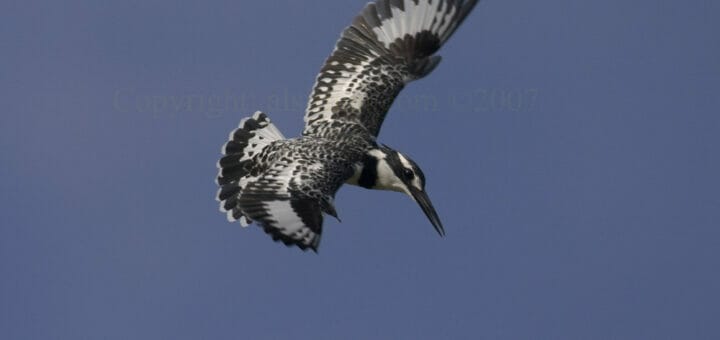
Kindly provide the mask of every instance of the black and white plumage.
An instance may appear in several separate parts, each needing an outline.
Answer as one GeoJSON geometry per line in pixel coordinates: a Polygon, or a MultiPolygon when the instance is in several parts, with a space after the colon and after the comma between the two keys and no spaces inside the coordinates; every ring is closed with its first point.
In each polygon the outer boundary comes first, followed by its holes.
{"type": "Polygon", "coordinates": [[[394,99],[408,82],[421,78],[430,73],[438,64],[441,58],[433,55],[450,36],[478,1],[422,0],[381,0],[367,5],[354,20],[352,25],[344,30],[331,55],[326,61],[317,78],[306,113],[304,134],[323,135],[328,121],[350,121],[362,124],[372,136],[377,136],[385,116],[394,99]]]}
{"type": "Polygon", "coordinates": [[[338,218],[332,201],[336,192],[345,182],[367,188],[404,192],[417,201],[438,232],[443,235],[444,229],[425,191],[425,178],[418,165],[406,156],[375,141],[390,106],[405,84],[428,75],[440,63],[440,57],[434,54],[463,21],[478,1],[446,0],[378,0],[367,5],[343,33],[334,50],[318,74],[305,114],[305,128],[301,137],[286,140],[264,113],[258,112],[242,121],[223,148],[218,177],[220,207],[230,221],[239,221],[244,226],[256,221],[276,241],[317,251],[322,230],[323,213],[338,218]]]}

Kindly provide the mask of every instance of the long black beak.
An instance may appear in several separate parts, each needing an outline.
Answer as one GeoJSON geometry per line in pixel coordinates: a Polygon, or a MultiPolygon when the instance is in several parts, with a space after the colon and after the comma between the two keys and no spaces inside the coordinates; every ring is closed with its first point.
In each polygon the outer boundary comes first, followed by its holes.
{"type": "Polygon", "coordinates": [[[441,222],[427,194],[423,191],[421,191],[411,187],[410,190],[414,199],[420,206],[423,211],[433,225],[436,231],[438,232],[440,236],[445,236],[445,232],[441,222]]]}

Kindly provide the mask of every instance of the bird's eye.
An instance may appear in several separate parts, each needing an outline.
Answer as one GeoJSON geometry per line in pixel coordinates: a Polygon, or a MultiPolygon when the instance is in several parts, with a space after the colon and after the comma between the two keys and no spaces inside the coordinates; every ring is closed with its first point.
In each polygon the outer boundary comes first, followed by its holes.
{"type": "Polygon", "coordinates": [[[405,178],[409,180],[414,178],[414,172],[412,170],[408,169],[404,169],[403,174],[405,178]]]}

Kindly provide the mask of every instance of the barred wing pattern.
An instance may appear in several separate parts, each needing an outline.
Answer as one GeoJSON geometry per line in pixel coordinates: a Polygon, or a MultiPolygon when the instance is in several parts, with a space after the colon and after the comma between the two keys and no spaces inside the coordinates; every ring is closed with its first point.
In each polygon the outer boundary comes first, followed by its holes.
{"type": "Polygon", "coordinates": [[[338,216],[332,203],[334,195],[346,178],[347,169],[336,167],[333,163],[318,159],[300,158],[291,158],[287,156],[288,152],[293,153],[298,150],[276,150],[277,154],[285,154],[270,163],[261,176],[250,180],[237,196],[237,206],[248,221],[255,221],[276,241],[281,241],[287,245],[295,245],[304,250],[309,249],[317,251],[322,233],[323,213],[336,217],[338,216]]]}
{"type": "Polygon", "coordinates": [[[387,112],[397,95],[408,82],[421,78],[430,73],[440,61],[440,56],[432,56],[443,45],[479,0],[379,0],[367,5],[355,19],[352,24],[344,30],[334,50],[321,69],[315,84],[306,110],[304,135],[327,137],[344,132],[336,128],[342,123],[361,124],[372,136],[377,136],[387,112]]]}
{"type": "Polygon", "coordinates": [[[317,141],[312,136],[294,140],[286,140],[277,128],[263,112],[258,111],[251,117],[243,119],[237,128],[230,134],[228,142],[222,148],[223,156],[218,163],[219,172],[216,181],[220,188],[216,196],[221,210],[231,222],[238,221],[244,226],[256,221],[275,241],[281,241],[287,245],[296,245],[304,250],[311,249],[317,251],[322,231],[323,213],[336,216],[332,201],[336,191],[349,175],[349,164],[345,164],[342,157],[321,157],[331,154],[335,145],[334,141],[317,141]]]}
{"type": "Polygon", "coordinates": [[[300,180],[297,174],[300,166],[297,162],[280,160],[275,163],[263,176],[249,183],[238,197],[238,205],[246,216],[251,220],[256,221],[261,225],[266,233],[270,234],[275,241],[281,241],[287,245],[296,245],[304,250],[309,248],[316,251],[320,241],[323,221],[322,208],[317,198],[308,197],[302,192],[296,189],[300,180]]]}

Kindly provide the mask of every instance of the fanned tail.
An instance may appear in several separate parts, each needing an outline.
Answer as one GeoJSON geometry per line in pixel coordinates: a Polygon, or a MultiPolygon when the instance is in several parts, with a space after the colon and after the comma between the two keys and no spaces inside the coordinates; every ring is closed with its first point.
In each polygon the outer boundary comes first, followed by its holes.
{"type": "Polygon", "coordinates": [[[219,170],[216,182],[220,187],[216,197],[220,204],[220,211],[226,213],[228,221],[233,222],[239,220],[242,226],[246,226],[252,221],[243,214],[238,204],[239,197],[245,185],[259,174],[252,173],[257,166],[255,156],[262,152],[264,148],[276,141],[286,139],[283,135],[263,112],[258,111],[253,116],[241,120],[239,127],[230,133],[229,140],[222,148],[223,157],[219,161],[217,166],[219,170]]]}

